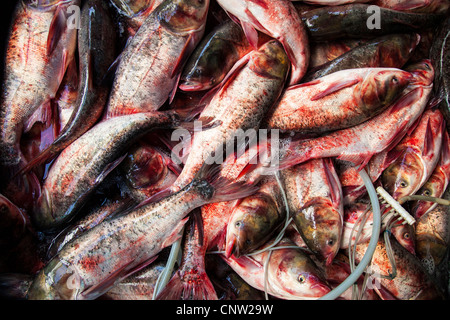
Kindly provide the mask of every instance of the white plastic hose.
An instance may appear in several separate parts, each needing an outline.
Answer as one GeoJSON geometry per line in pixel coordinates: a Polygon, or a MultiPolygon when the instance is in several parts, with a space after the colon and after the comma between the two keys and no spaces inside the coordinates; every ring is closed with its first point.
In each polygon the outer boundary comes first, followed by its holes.
{"type": "Polygon", "coordinates": [[[360,172],[361,179],[362,178],[368,193],[372,205],[373,215],[373,226],[371,238],[367,249],[363,258],[355,269],[342,283],[327,294],[318,299],[320,300],[334,300],[340,296],[356,282],[371,261],[376,248],[380,233],[381,225],[381,216],[380,207],[376,191],[371,180],[363,168],[360,172]]]}

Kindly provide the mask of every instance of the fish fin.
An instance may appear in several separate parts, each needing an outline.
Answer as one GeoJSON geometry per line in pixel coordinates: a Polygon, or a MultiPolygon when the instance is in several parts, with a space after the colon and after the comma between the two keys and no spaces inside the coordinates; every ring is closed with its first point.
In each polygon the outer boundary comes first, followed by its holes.
{"type": "Polygon", "coordinates": [[[423,88],[420,86],[413,89],[407,93],[403,95],[398,99],[394,103],[389,109],[389,114],[392,114],[409,105],[410,105],[416,101],[423,93],[423,88]]]}
{"type": "Polygon", "coordinates": [[[388,167],[394,162],[403,154],[403,150],[400,148],[394,148],[387,152],[386,158],[381,166],[382,171],[388,167]]]}
{"type": "MultiPolygon", "coordinates": [[[[178,77],[178,79],[183,67],[190,54],[195,47],[195,36],[191,33],[190,33],[180,54],[178,58],[170,76],[171,78],[178,77]]],[[[177,81],[177,85],[175,87],[176,89],[178,85],[177,81]]]]}
{"type": "Polygon", "coordinates": [[[64,12],[63,7],[59,5],[56,9],[55,13],[51,22],[48,34],[47,43],[47,56],[50,56],[53,52],[61,38],[64,32],[67,27],[67,19],[64,12]]]}
{"type": "Polygon", "coordinates": [[[173,227],[171,232],[170,235],[165,238],[161,245],[161,249],[169,246],[176,242],[177,240],[181,238],[182,234],[183,228],[190,217],[188,216],[181,220],[177,225],[173,227]]]}
{"type": "Polygon", "coordinates": [[[174,87],[173,87],[171,92],[169,96],[168,103],[171,104],[173,102],[176,95],[178,89],[178,85],[180,81],[181,77],[181,72],[179,72],[176,79],[174,87]]]}
{"type": "Polygon", "coordinates": [[[261,7],[266,10],[270,8],[268,6],[266,2],[267,1],[259,0],[249,0],[249,2],[251,2],[261,7]]]}
{"type": "Polygon", "coordinates": [[[123,52],[116,57],[116,58],[109,67],[105,73],[105,74],[102,79],[101,84],[103,86],[107,86],[111,85],[114,81],[117,69],[122,59],[123,52]]]}
{"type": "Polygon", "coordinates": [[[441,158],[440,163],[441,161],[442,166],[448,166],[449,163],[450,165],[450,138],[448,133],[447,130],[445,130],[443,136],[441,151],[441,158]]]}
{"type": "MultiPolygon", "coordinates": [[[[374,284],[375,285],[372,285],[373,288],[379,297],[383,300],[398,300],[395,296],[382,286],[380,287],[374,284]]],[[[372,280],[375,281],[375,279],[372,280]]]]}
{"type": "Polygon", "coordinates": [[[315,95],[311,98],[311,101],[316,101],[321,99],[329,95],[339,91],[345,88],[353,86],[363,80],[359,77],[355,79],[349,79],[333,83],[327,88],[321,92],[315,95]]]}
{"type": "Polygon", "coordinates": [[[52,119],[52,114],[53,116],[51,101],[47,101],[37,108],[35,112],[24,122],[23,132],[25,133],[31,130],[33,126],[36,122],[39,122],[45,125],[45,127],[48,127],[52,119]]]}
{"type": "Polygon", "coordinates": [[[424,143],[422,153],[423,157],[427,157],[431,156],[434,150],[435,146],[435,141],[433,133],[431,127],[430,118],[428,118],[426,126],[425,134],[424,139],[424,143]]]}
{"type": "MultiPolygon", "coordinates": [[[[238,247],[236,247],[237,242],[237,238],[235,234],[229,234],[226,236],[225,243],[225,251],[224,255],[226,258],[230,258],[238,249],[238,247]]],[[[239,253],[236,253],[237,256],[240,256],[239,253]]]]}
{"type": "Polygon", "coordinates": [[[322,82],[322,80],[318,79],[310,81],[307,82],[294,85],[289,86],[286,90],[294,90],[300,88],[314,85],[318,84],[322,82]]]}
{"type": "Polygon", "coordinates": [[[343,197],[341,184],[337,175],[333,162],[331,158],[323,158],[326,177],[329,185],[330,187],[331,195],[331,199],[334,204],[340,204],[343,197]]]}
{"type": "Polygon", "coordinates": [[[270,36],[271,34],[253,14],[247,7],[244,11],[252,26],[260,31],[265,34],[270,36]]]}
{"type": "Polygon", "coordinates": [[[229,257],[231,258],[226,258],[225,256],[221,255],[222,258],[228,263],[230,262],[235,263],[241,267],[241,268],[250,270],[256,268],[258,269],[263,268],[263,265],[258,262],[250,257],[244,255],[237,258],[234,256],[229,257]]]}
{"type": "Polygon", "coordinates": [[[185,271],[179,270],[175,272],[171,279],[167,284],[164,289],[160,292],[156,298],[156,300],[218,300],[218,297],[213,285],[205,270],[191,270],[185,271]]]}
{"type": "Polygon", "coordinates": [[[123,155],[107,165],[105,167],[103,170],[96,179],[95,182],[97,184],[104,180],[105,177],[111,172],[126,158],[127,154],[125,154],[123,155]]]}
{"type": "Polygon", "coordinates": [[[156,260],[158,256],[154,256],[140,264],[134,266],[133,262],[120,268],[111,274],[103,281],[88,288],[81,293],[84,299],[88,300],[92,300],[100,296],[109,290],[115,283],[119,282],[134,273],[144,268],[149,265],[156,260]]]}
{"type": "Polygon", "coordinates": [[[213,197],[207,201],[211,203],[235,200],[241,198],[251,195],[259,189],[256,185],[256,183],[248,183],[227,179],[220,175],[222,165],[217,163],[209,164],[215,159],[211,157],[207,159],[194,178],[194,180],[201,181],[207,181],[214,190],[213,197]]]}
{"type": "Polygon", "coordinates": [[[404,1],[397,4],[396,4],[389,9],[399,11],[404,11],[416,9],[420,8],[424,6],[424,1],[416,1],[418,2],[412,1],[404,1]]]}
{"type": "Polygon", "coordinates": [[[358,170],[362,170],[367,164],[369,162],[373,155],[373,153],[360,153],[356,154],[346,153],[344,151],[344,153],[338,156],[337,159],[340,160],[347,161],[353,163],[357,168],[358,166],[358,170]]]}
{"type": "Polygon", "coordinates": [[[252,24],[245,22],[241,22],[241,25],[245,35],[250,45],[255,49],[259,48],[258,47],[258,33],[256,29],[254,28],[252,24]]]}
{"type": "Polygon", "coordinates": [[[218,84],[206,92],[198,104],[205,106],[209,104],[209,103],[217,93],[226,88],[232,81],[236,77],[238,73],[249,61],[251,52],[250,52],[237,61],[225,76],[223,80],[218,84]]]}

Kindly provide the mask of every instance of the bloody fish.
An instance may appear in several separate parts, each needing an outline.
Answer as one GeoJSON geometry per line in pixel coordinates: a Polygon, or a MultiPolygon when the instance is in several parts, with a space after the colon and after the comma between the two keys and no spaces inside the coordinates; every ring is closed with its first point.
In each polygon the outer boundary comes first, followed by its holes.
{"type": "Polygon", "coordinates": [[[351,127],[359,124],[379,114],[397,100],[410,81],[411,73],[395,68],[358,68],[341,70],[310,82],[289,87],[284,92],[279,101],[267,114],[261,126],[273,129],[288,130],[305,133],[322,133],[351,127]]]}
{"type": "Polygon", "coordinates": [[[5,75],[1,100],[0,128],[1,138],[1,164],[10,167],[17,166],[21,161],[22,156],[19,147],[20,140],[25,121],[39,108],[55,97],[68,66],[74,57],[77,29],[68,24],[68,8],[73,5],[79,5],[80,1],[74,0],[72,1],[22,1],[18,2],[9,37],[5,63],[5,75]]]}
{"type": "Polygon", "coordinates": [[[219,5],[238,23],[241,24],[247,38],[251,45],[256,48],[258,43],[258,35],[257,30],[280,41],[285,49],[291,63],[291,74],[288,83],[291,85],[298,84],[307,71],[310,55],[308,37],[306,30],[293,4],[287,0],[270,1],[264,0],[257,1],[239,0],[218,0],[219,5]]]}
{"type": "Polygon", "coordinates": [[[157,110],[175,94],[181,72],[186,60],[198,43],[203,35],[210,0],[204,1],[177,0],[177,1],[164,1],[150,14],[122,52],[111,91],[105,117],[109,118],[121,115],[148,111],[157,110]]]}
{"type": "Polygon", "coordinates": [[[326,264],[330,264],[339,250],[343,228],[343,220],[344,212],[342,200],[342,193],[341,186],[331,159],[315,159],[282,171],[280,173],[285,186],[288,205],[296,227],[310,250],[321,260],[326,262],[326,264]]]}
{"type": "Polygon", "coordinates": [[[302,81],[307,82],[320,78],[331,73],[346,69],[365,68],[402,68],[410,58],[421,39],[419,35],[415,33],[409,33],[405,34],[391,34],[373,39],[353,48],[332,60],[318,67],[316,71],[308,72],[305,76],[302,81]]]}
{"type": "Polygon", "coordinates": [[[331,291],[330,287],[326,281],[323,273],[308,255],[301,249],[288,247],[293,244],[288,240],[284,239],[279,244],[281,248],[277,248],[272,251],[267,251],[249,256],[234,257],[226,258],[222,256],[225,261],[230,265],[233,270],[249,284],[258,290],[265,291],[270,295],[280,299],[303,300],[317,299],[331,291]],[[265,277],[265,265],[268,258],[267,265],[267,277],[265,277]]]}
{"type": "MultiPolygon", "coordinates": [[[[199,116],[199,121],[220,121],[220,124],[211,129],[194,133],[190,150],[183,169],[173,187],[175,189],[185,186],[201,167],[206,159],[210,158],[212,152],[227,148],[226,152],[230,150],[230,145],[235,143],[236,138],[242,140],[246,134],[256,133],[260,126],[261,120],[269,108],[274,104],[281,94],[285,84],[289,68],[289,61],[281,44],[276,40],[272,40],[262,45],[258,50],[254,50],[237,62],[229,73],[229,77],[223,81],[220,87],[213,91],[211,99],[199,116]]],[[[216,155],[217,161],[223,161],[223,154],[216,155]]],[[[237,145],[241,144],[238,140],[237,145]]]]}
{"type": "Polygon", "coordinates": [[[70,118],[54,141],[37,156],[32,159],[20,172],[26,171],[35,166],[45,163],[52,159],[60,152],[94,125],[99,120],[107,101],[109,93],[109,87],[105,79],[108,70],[115,58],[116,31],[108,5],[104,1],[94,0],[90,0],[85,3],[81,11],[80,22],[80,30],[78,33],[78,44],[80,71],[77,99],[70,118]]]}
{"type": "Polygon", "coordinates": [[[64,150],[54,161],[43,184],[41,194],[32,213],[32,219],[38,228],[47,230],[59,227],[74,217],[80,207],[93,191],[102,181],[124,158],[127,146],[149,132],[161,128],[172,128],[180,125],[180,119],[175,111],[161,112],[154,112],[133,114],[109,119],[99,122],[64,150]]]}
{"type": "Polygon", "coordinates": [[[36,277],[28,293],[28,299],[93,299],[105,292],[115,283],[154,261],[158,253],[164,248],[174,243],[180,236],[180,232],[188,219],[187,215],[193,210],[208,203],[227,201],[247,196],[256,191],[255,187],[222,179],[217,173],[217,165],[205,165],[192,182],[177,192],[161,193],[123,214],[111,219],[104,221],[67,244],[40,272],[36,277]]]}
{"type": "MultiPolygon", "coordinates": [[[[443,138],[440,159],[433,172],[430,177],[416,194],[431,197],[441,198],[447,188],[450,177],[450,149],[448,132],[445,130],[443,138]]],[[[422,201],[414,201],[411,205],[411,212],[417,220],[419,219],[424,215],[435,208],[438,204],[428,201],[422,201]]]]}

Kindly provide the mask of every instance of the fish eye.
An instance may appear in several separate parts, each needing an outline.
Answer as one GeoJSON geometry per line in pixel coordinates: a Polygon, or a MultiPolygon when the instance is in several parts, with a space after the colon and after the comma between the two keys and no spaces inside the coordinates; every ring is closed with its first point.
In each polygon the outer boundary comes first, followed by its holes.
{"type": "Polygon", "coordinates": [[[401,188],[405,188],[408,187],[408,182],[404,180],[401,180],[399,184],[399,185],[401,188]]]}
{"type": "Polygon", "coordinates": [[[298,276],[298,282],[302,284],[306,282],[306,277],[302,274],[298,276]]]}
{"type": "Polygon", "coordinates": [[[422,193],[422,195],[427,196],[431,196],[432,192],[428,189],[425,189],[422,193]]]}
{"type": "Polygon", "coordinates": [[[241,221],[237,221],[235,224],[236,227],[239,228],[242,226],[242,222],[241,221]]]}
{"type": "Polygon", "coordinates": [[[427,70],[431,70],[431,68],[429,64],[428,63],[424,63],[424,65],[427,70]]]}
{"type": "Polygon", "coordinates": [[[328,246],[332,246],[334,244],[334,240],[332,239],[328,239],[326,243],[328,246]]]}
{"type": "Polygon", "coordinates": [[[406,232],[405,234],[404,232],[403,238],[407,240],[411,239],[410,238],[410,234],[406,232]]]}
{"type": "Polygon", "coordinates": [[[397,84],[399,82],[397,77],[395,75],[392,79],[392,83],[395,84],[397,84]]]}

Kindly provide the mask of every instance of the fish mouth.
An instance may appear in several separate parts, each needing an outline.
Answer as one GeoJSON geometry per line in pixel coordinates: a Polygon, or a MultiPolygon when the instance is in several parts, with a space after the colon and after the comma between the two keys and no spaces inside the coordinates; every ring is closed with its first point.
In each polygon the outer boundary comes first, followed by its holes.
{"type": "Polygon", "coordinates": [[[192,91],[199,91],[208,89],[205,85],[199,82],[193,81],[186,81],[184,82],[179,84],[179,88],[180,90],[189,92],[192,91]]]}
{"type": "Polygon", "coordinates": [[[317,297],[321,297],[331,292],[331,288],[327,285],[319,282],[314,284],[309,288],[314,291],[314,292],[317,297]]]}
{"type": "Polygon", "coordinates": [[[229,258],[234,254],[237,259],[240,255],[239,251],[239,247],[237,244],[237,237],[233,234],[227,239],[225,251],[225,257],[228,258],[229,258]]]}

